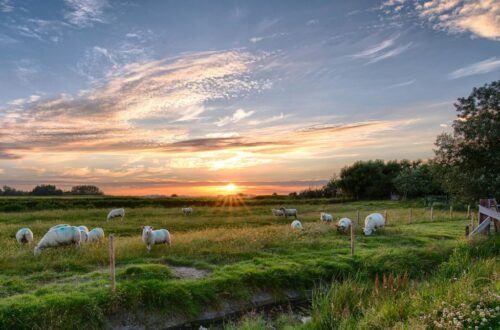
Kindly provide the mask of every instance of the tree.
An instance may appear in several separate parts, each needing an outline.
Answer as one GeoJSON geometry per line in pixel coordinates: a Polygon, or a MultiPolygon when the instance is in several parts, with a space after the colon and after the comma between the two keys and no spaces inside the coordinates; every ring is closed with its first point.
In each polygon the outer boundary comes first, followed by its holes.
{"type": "Polygon", "coordinates": [[[63,190],[59,189],[54,185],[42,185],[44,184],[36,186],[32,191],[31,194],[37,196],[46,196],[63,195],[63,190]]]}
{"type": "Polygon", "coordinates": [[[103,193],[97,186],[91,185],[76,185],[78,186],[73,186],[71,189],[70,194],[75,195],[103,195],[103,193]]]}
{"type": "Polygon", "coordinates": [[[457,118],[453,123],[453,134],[444,133],[438,136],[435,143],[436,147],[434,160],[435,168],[435,175],[447,191],[464,199],[471,200],[487,197],[500,197],[500,154],[499,150],[500,132],[500,80],[498,80],[479,88],[474,88],[468,97],[459,98],[454,105],[458,113],[457,118]]]}

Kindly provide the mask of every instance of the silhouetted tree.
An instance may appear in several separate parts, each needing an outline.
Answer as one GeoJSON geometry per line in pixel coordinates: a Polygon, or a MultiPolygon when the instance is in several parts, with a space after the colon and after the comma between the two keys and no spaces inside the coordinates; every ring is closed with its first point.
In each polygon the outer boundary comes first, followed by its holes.
{"type": "Polygon", "coordinates": [[[36,186],[32,191],[31,194],[37,196],[52,196],[63,195],[63,190],[59,189],[54,185],[42,185],[44,184],[36,186]]]}
{"type": "Polygon", "coordinates": [[[97,186],[91,185],[76,185],[78,186],[73,186],[71,189],[70,194],[75,195],[103,195],[103,193],[97,186]]]}

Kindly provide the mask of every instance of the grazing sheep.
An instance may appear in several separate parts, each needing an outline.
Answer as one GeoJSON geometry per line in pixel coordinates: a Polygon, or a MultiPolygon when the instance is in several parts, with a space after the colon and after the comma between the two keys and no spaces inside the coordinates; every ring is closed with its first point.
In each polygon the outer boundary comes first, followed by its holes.
{"type": "Polygon", "coordinates": [[[109,212],[107,217],[107,221],[108,220],[112,219],[116,217],[121,217],[123,221],[124,215],[125,217],[125,212],[124,208],[117,208],[119,209],[114,209],[109,212]]]}
{"type": "Polygon", "coordinates": [[[301,230],[303,229],[303,227],[300,221],[298,220],[294,220],[291,224],[292,229],[301,230]]]}
{"type": "Polygon", "coordinates": [[[280,217],[285,215],[282,209],[273,209],[275,208],[271,209],[273,215],[277,217],[280,217]]]}
{"type": "Polygon", "coordinates": [[[333,220],[333,216],[331,214],[322,212],[321,211],[320,218],[321,221],[331,223],[333,220]]]}
{"type": "Polygon", "coordinates": [[[76,227],[72,226],[55,226],[56,228],[49,230],[42,238],[34,250],[34,255],[37,256],[41,255],[42,250],[48,247],[56,247],[64,245],[74,244],[80,246],[81,236],[80,230],[76,227]]]}
{"type": "Polygon", "coordinates": [[[148,253],[151,249],[151,246],[157,244],[164,243],[170,247],[171,245],[171,239],[169,231],[165,229],[153,230],[154,229],[150,226],[145,226],[144,225],[143,230],[142,238],[147,247],[148,253]]]}
{"type": "Polygon", "coordinates": [[[104,230],[101,228],[95,228],[88,232],[87,237],[88,235],[87,241],[90,242],[100,241],[100,240],[104,239],[104,230]]]}
{"type": "Polygon", "coordinates": [[[81,230],[79,231],[83,231],[87,233],[89,232],[89,231],[87,227],[83,225],[81,225],[77,227],[81,230]]]}
{"type": "Polygon", "coordinates": [[[337,231],[342,232],[347,232],[349,231],[352,224],[352,221],[348,218],[341,218],[338,222],[336,226],[337,227],[337,231]]]}
{"type": "Polygon", "coordinates": [[[29,243],[27,244],[31,244],[33,240],[33,232],[28,228],[22,228],[18,230],[16,234],[16,239],[19,243],[24,244],[29,243]]]}
{"type": "Polygon", "coordinates": [[[72,226],[68,224],[59,224],[57,225],[56,225],[50,228],[49,231],[60,227],[63,227],[72,226]]]}
{"type": "Polygon", "coordinates": [[[185,216],[190,215],[193,213],[193,208],[191,207],[185,207],[187,208],[182,208],[182,211],[185,216]]]}
{"type": "Polygon", "coordinates": [[[379,228],[383,227],[385,224],[385,220],[383,215],[379,213],[372,213],[365,218],[365,226],[363,230],[364,234],[366,235],[370,235],[379,228]]]}
{"type": "Polygon", "coordinates": [[[296,209],[287,209],[283,207],[279,209],[284,213],[284,214],[285,217],[290,216],[294,216],[296,220],[298,214],[296,209]]]}

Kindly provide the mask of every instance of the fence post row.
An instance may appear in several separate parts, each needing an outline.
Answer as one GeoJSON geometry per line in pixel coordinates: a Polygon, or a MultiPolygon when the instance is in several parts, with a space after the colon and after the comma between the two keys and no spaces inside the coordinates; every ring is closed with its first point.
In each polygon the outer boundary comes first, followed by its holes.
{"type": "Polygon", "coordinates": [[[431,206],[430,216],[431,220],[432,222],[433,220],[434,214],[433,210],[433,206],[431,206]]]}

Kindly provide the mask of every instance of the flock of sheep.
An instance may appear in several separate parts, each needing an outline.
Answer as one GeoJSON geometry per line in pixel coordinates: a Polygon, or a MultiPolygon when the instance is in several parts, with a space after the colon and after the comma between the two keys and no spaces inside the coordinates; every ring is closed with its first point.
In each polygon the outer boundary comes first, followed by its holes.
{"type": "MultiPolygon", "coordinates": [[[[373,213],[368,215],[365,219],[365,225],[363,231],[365,235],[370,235],[378,229],[384,227],[385,223],[385,219],[383,215],[379,213],[373,213]]],[[[291,224],[291,228],[299,230],[303,229],[302,223],[297,219],[298,213],[296,209],[278,208],[280,209],[271,209],[273,215],[277,217],[284,216],[284,217],[293,216],[296,218],[291,224]]],[[[352,221],[348,218],[344,217],[339,220],[336,225],[338,231],[344,233],[349,231],[352,225],[352,221]]],[[[324,222],[329,223],[333,222],[333,217],[330,213],[320,212],[320,220],[324,222]]]]}
{"type": "MultiPolygon", "coordinates": [[[[82,225],[77,227],[66,224],[60,224],[50,228],[38,243],[34,249],[34,255],[38,257],[45,248],[73,244],[78,246],[82,243],[101,241],[104,237],[104,230],[101,228],[95,228],[89,231],[87,227],[82,225]]],[[[143,226],[142,240],[145,244],[148,251],[150,251],[152,246],[158,244],[164,244],[171,247],[171,236],[168,230],[164,229],[153,230],[151,226],[143,226]]],[[[383,215],[379,213],[372,213],[365,218],[364,227],[363,231],[365,235],[370,235],[379,228],[385,226],[385,219],[383,215]]],[[[291,224],[292,228],[298,230],[303,229],[302,223],[297,219],[298,213],[296,209],[278,208],[280,209],[272,209],[272,214],[277,217],[286,217],[291,216],[295,217],[291,224]]],[[[16,240],[22,244],[29,244],[33,242],[33,232],[28,228],[22,228],[16,232],[16,240]]],[[[339,232],[347,232],[351,229],[352,221],[348,218],[343,217],[337,222],[336,227],[339,232]]],[[[107,216],[107,220],[119,217],[123,220],[126,211],[122,208],[111,210],[107,216]]],[[[320,215],[320,220],[327,223],[333,222],[333,215],[323,212],[320,215]]],[[[182,208],[182,212],[185,216],[192,215],[194,208],[189,207],[182,208]]]]}

